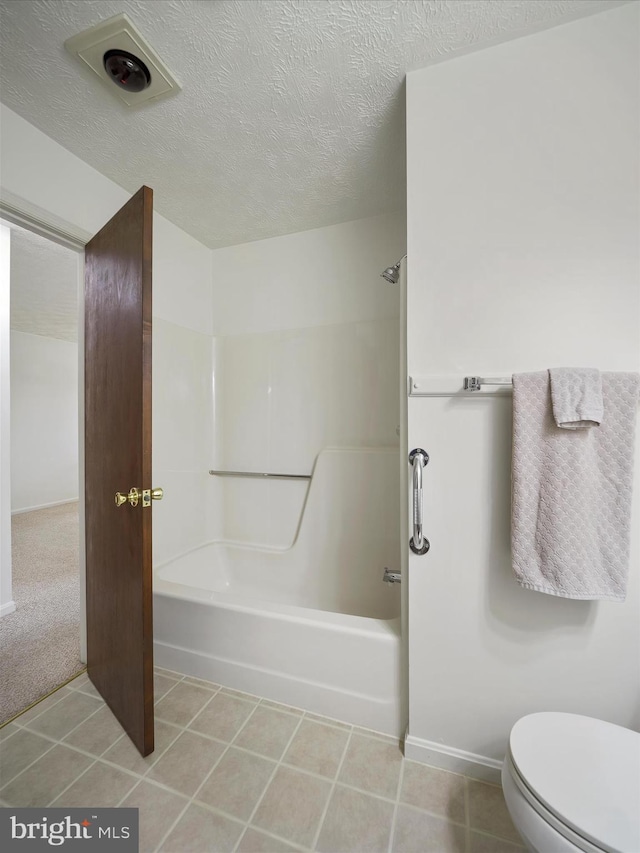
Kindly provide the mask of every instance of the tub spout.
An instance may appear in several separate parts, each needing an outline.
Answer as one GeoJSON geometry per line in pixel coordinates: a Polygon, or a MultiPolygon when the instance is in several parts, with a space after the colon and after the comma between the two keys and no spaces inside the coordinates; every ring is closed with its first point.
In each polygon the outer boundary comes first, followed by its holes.
{"type": "Polygon", "coordinates": [[[401,583],[401,573],[393,571],[388,568],[384,568],[383,581],[390,584],[395,583],[401,583]]]}

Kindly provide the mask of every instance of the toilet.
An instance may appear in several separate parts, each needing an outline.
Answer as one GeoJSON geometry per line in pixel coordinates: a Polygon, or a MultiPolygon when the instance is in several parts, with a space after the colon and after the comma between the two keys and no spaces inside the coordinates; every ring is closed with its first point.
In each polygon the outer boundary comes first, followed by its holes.
{"type": "Polygon", "coordinates": [[[511,818],[529,849],[535,853],[640,853],[640,734],[617,725],[588,717],[561,712],[540,712],[523,717],[514,726],[510,734],[508,752],[502,768],[502,787],[511,818]]]}

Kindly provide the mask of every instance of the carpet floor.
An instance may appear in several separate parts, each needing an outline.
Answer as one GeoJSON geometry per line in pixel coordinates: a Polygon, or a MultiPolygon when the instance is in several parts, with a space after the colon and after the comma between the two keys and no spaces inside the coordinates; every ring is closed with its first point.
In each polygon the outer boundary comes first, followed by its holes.
{"type": "Polygon", "coordinates": [[[78,503],[75,502],[12,516],[12,560],[13,596],[17,611],[0,619],[0,723],[4,722],[85,668],[79,657],[79,540],[78,503]]]}

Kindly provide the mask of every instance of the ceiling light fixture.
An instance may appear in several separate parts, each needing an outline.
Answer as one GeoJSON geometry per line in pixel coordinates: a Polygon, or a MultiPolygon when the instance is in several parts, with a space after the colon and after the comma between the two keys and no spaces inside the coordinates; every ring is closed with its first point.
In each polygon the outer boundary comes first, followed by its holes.
{"type": "Polygon", "coordinates": [[[180,85],[160,58],[137,30],[127,15],[123,13],[98,24],[66,41],[65,49],[94,72],[113,94],[117,95],[129,106],[137,106],[145,102],[158,99],[180,90],[180,85]]]}

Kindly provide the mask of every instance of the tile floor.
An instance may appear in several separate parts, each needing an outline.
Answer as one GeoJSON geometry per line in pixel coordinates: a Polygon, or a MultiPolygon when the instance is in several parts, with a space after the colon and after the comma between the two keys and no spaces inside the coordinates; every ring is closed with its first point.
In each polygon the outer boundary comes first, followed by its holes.
{"type": "Polygon", "coordinates": [[[140,851],[214,853],[283,853],[295,851],[411,853],[516,853],[525,849],[507,814],[500,787],[405,760],[395,739],[165,670],[156,670],[156,751],[142,759],[84,674],[0,730],[0,806],[130,806],[140,808],[140,851]]]}

